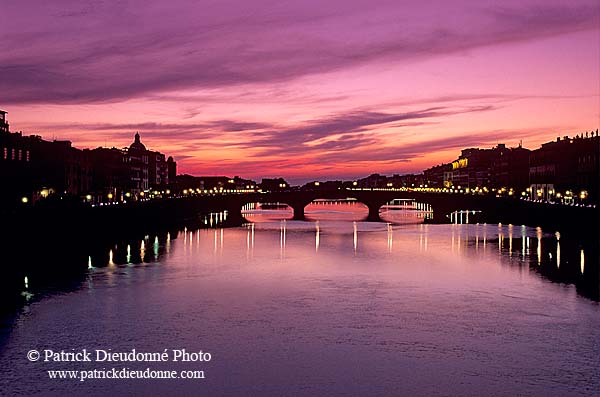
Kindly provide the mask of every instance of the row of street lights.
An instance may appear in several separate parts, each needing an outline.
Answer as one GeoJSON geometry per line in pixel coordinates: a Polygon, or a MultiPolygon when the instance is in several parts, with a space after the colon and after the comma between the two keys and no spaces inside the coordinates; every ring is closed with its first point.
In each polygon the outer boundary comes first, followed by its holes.
{"type": "MultiPolygon", "coordinates": [[[[237,188],[229,189],[222,187],[216,187],[208,189],[192,188],[183,189],[180,194],[172,193],[170,189],[162,190],[148,190],[137,193],[127,192],[118,195],[112,192],[106,194],[107,201],[100,200],[100,205],[107,204],[116,204],[121,202],[125,203],[132,198],[143,201],[151,199],[167,197],[182,197],[197,195],[232,194],[263,192],[255,186],[248,185],[243,188],[237,188]]],[[[355,187],[359,184],[355,180],[349,190],[388,191],[410,192],[408,191],[435,193],[462,194],[483,195],[494,194],[498,197],[505,196],[515,196],[517,192],[512,188],[503,187],[496,189],[490,189],[484,185],[484,187],[464,188],[460,186],[436,187],[431,187],[426,184],[421,184],[417,186],[408,187],[404,186],[400,187],[394,187],[392,182],[388,182],[385,188],[369,188],[355,187]]],[[[530,198],[534,200],[542,200],[549,202],[556,202],[554,199],[561,203],[572,204],[577,197],[583,204],[590,194],[585,190],[580,191],[577,195],[571,190],[567,190],[563,193],[550,189],[547,198],[544,200],[544,191],[540,189],[535,190],[536,198],[532,197],[533,188],[528,188],[520,194],[522,199],[530,198]]],[[[94,197],[89,193],[84,199],[89,203],[94,203],[94,197]]],[[[21,202],[26,205],[29,201],[29,197],[22,197],[21,202]]],[[[320,182],[316,181],[313,186],[320,187],[320,182]]],[[[280,184],[281,189],[287,186],[284,184],[280,184]]]]}

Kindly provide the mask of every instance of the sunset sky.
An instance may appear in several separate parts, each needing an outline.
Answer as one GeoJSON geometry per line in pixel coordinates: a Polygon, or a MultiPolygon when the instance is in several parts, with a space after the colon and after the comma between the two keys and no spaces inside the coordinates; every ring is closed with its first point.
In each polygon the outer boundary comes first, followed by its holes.
{"type": "Polygon", "coordinates": [[[523,144],[532,149],[561,135],[573,135],[600,127],[600,1],[476,1],[234,0],[106,1],[58,0],[50,1],[6,0],[0,10],[0,108],[7,111],[12,130],[53,139],[70,139],[76,147],[128,146],[137,130],[147,147],[174,156],[182,174],[239,176],[253,178],[283,176],[294,182],[316,179],[362,177],[375,172],[385,174],[414,172],[456,158],[463,147],[523,144]]]}

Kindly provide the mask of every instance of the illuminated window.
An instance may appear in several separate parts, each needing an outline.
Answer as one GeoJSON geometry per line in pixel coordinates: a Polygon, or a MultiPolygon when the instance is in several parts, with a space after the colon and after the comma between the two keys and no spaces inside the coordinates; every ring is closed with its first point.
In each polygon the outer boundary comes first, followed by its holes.
{"type": "Polygon", "coordinates": [[[21,161],[22,159],[22,151],[20,148],[18,151],[18,160],[21,161]]]}
{"type": "Polygon", "coordinates": [[[8,157],[8,150],[5,146],[3,149],[3,158],[5,161],[8,157]]]}

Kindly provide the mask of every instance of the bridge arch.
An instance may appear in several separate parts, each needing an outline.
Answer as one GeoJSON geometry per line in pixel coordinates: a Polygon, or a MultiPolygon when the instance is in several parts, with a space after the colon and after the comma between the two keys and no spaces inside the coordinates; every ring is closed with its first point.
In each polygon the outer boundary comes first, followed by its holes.
{"type": "Polygon", "coordinates": [[[398,223],[421,223],[433,219],[433,208],[432,204],[420,202],[413,198],[397,198],[387,202],[380,207],[378,211],[381,219],[387,222],[398,223]]]}
{"type": "Polygon", "coordinates": [[[293,219],[293,209],[289,204],[280,202],[274,202],[267,200],[262,200],[264,201],[250,203],[243,205],[241,213],[244,219],[250,222],[265,220],[278,220],[293,219]]]}
{"type": "Polygon", "coordinates": [[[291,208],[293,213],[292,219],[297,220],[305,220],[304,212],[304,208],[311,200],[303,195],[294,195],[294,192],[273,192],[271,193],[266,193],[262,194],[258,193],[254,194],[240,196],[240,201],[233,205],[236,207],[232,210],[240,211],[240,215],[243,219],[241,212],[244,207],[245,206],[253,203],[284,204],[291,208]]]}
{"type": "Polygon", "coordinates": [[[215,204],[227,207],[232,219],[238,219],[242,224],[244,220],[241,213],[243,206],[249,203],[283,203],[289,205],[293,210],[293,220],[305,220],[305,207],[316,199],[345,199],[352,198],[366,205],[369,211],[366,221],[382,221],[379,212],[382,206],[394,199],[411,199],[428,206],[428,210],[432,211],[432,221],[442,223],[450,221],[447,215],[454,211],[464,209],[472,209],[479,210],[481,206],[485,204],[485,200],[480,197],[465,195],[452,195],[409,191],[341,189],[328,191],[324,190],[271,192],[263,193],[241,194],[228,196],[214,197],[215,204]]]}
{"type": "Polygon", "coordinates": [[[305,206],[304,210],[306,218],[313,220],[336,220],[361,221],[368,215],[368,209],[367,205],[353,197],[333,198],[327,198],[319,197],[305,206]]]}

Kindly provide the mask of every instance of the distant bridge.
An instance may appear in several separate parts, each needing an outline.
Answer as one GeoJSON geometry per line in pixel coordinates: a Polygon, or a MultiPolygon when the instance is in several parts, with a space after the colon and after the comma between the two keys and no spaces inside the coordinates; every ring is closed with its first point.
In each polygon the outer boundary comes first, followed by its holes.
{"type": "MultiPolygon", "coordinates": [[[[368,209],[367,221],[382,221],[379,214],[381,207],[394,200],[412,200],[416,202],[430,205],[435,213],[444,216],[455,210],[466,209],[467,202],[463,200],[454,200],[454,205],[450,205],[447,194],[443,200],[442,195],[429,193],[385,190],[338,190],[319,190],[255,193],[227,196],[224,202],[231,217],[241,216],[241,211],[244,205],[251,203],[277,203],[286,204],[293,209],[293,220],[305,220],[305,207],[318,199],[337,200],[353,200],[364,204],[368,209]]],[[[441,217],[440,222],[445,221],[441,217]]]]}
{"type": "Polygon", "coordinates": [[[493,195],[487,195],[382,189],[367,190],[363,189],[340,189],[336,190],[315,190],[216,195],[212,196],[204,195],[182,198],[180,204],[186,204],[205,211],[228,211],[228,218],[235,222],[245,222],[241,211],[245,205],[252,203],[279,203],[289,205],[293,210],[293,220],[305,220],[305,206],[318,199],[333,199],[337,200],[352,199],[366,205],[368,209],[367,221],[382,221],[379,214],[380,208],[395,199],[410,200],[431,206],[433,213],[432,222],[437,223],[446,223],[450,221],[450,214],[456,211],[467,210],[480,212],[487,222],[497,222],[534,225],[576,225],[588,222],[595,225],[599,221],[598,208],[574,207],[530,202],[513,197],[497,197],[493,195]]]}
{"type": "MultiPolygon", "coordinates": [[[[461,210],[480,211],[476,218],[481,222],[536,226],[540,226],[546,230],[560,231],[572,228],[597,233],[600,223],[599,208],[582,207],[531,202],[514,197],[497,197],[491,194],[487,195],[437,192],[410,190],[375,189],[371,190],[340,189],[338,190],[312,190],[254,193],[201,194],[90,208],[83,210],[75,218],[72,210],[68,209],[70,217],[80,220],[82,230],[91,225],[101,233],[130,230],[134,228],[140,230],[149,230],[165,228],[176,228],[183,225],[200,226],[202,214],[227,211],[227,225],[235,226],[248,222],[242,215],[242,209],[247,205],[253,203],[280,203],[289,205],[294,211],[293,219],[300,220],[304,219],[304,210],[307,205],[318,199],[340,200],[353,199],[366,205],[368,209],[367,221],[381,221],[379,214],[380,208],[393,200],[413,200],[418,203],[430,205],[433,211],[430,218],[432,223],[449,223],[451,214],[461,210]]],[[[64,222],[58,217],[45,223],[54,225],[64,222]]],[[[41,219],[39,214],[33,216],[41,219]]],[[[44,217],[50,214],[46,211],[44,217]]]]}

